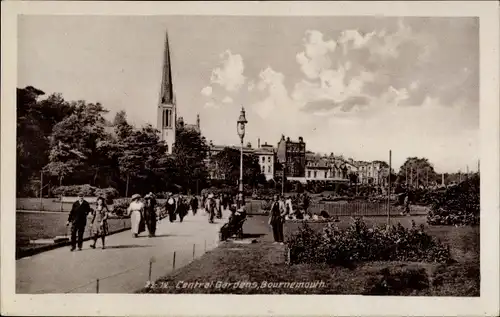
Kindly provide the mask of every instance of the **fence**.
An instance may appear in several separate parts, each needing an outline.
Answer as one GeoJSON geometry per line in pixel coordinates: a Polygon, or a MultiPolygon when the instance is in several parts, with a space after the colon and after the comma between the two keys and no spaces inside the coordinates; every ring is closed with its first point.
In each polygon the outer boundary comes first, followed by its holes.
{"type": "MultiPolygon", "coordinates": [[[[210,250],[216,248],[219,241],[215,240],[206,240],[202,243],[196,244],[192,244],[192,248],[188,248],[168,251],[161,255],[146,259],[141,264],[130,267],[125,267],[119,272],[110,275],[96,276],[96,278],[64,291],[64,293],[131,293],[136,292],[149,285],[164,276],[172,273],[176,270],[187,265],[210,250]]],[[[176,287],[176,285],[164,285],[163,283],[162,287],[176,287]]]]}
{"type": "MultiPolygon", "coordinates": [[[[308,209],[308,211],[314,214],[318,214],[322,211],[326,211],[331,216],[387,216],[388,206],[387,202],[351,201],[353,202],[331,202],[311,203],[308,209]]],[[[246,204],[248,214],[264,214],[263,206],[269,204],[264,201],[251,201],[246,204]]],[[[411,213],[415,215],[423,215],[427,214],[427,208],[415,206],[411,206],[411,213]]],[[[398,214],[403,210],[391,204],[390,215],[396,215],[398,214]]]]}

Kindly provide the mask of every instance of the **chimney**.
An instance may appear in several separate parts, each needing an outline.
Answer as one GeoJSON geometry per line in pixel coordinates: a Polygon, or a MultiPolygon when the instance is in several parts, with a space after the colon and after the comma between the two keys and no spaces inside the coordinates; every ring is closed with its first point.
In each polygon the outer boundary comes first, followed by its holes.
{"type": "Polygon", "coordinates": [[[201,115],[197,114],[197,120],[196,123],[199,130],[200,128],[200,116],[201,115]]]}
{"type": "Polygon", "coordinates": [[[258,144],[257,148],[260,148],[260,138],[258,138],[258,144]]]}

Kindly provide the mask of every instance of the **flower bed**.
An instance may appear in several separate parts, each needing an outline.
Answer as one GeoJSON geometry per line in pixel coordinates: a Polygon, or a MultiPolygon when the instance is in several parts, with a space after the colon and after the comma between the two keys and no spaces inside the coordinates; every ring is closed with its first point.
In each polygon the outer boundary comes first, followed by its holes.
{"type": "Polygon", "coordinates": [[[467,225],[475,225],[479,224],[480,216],[480,179],[478,174],[472,177],[456,186],[448,188],[446,191],[435,197],[431,211],[429,212],[427,220],[430,225],[456,225],[460,226],[467,225]]]}
{"type": "Polygon", "coordinates": [[[406,229],[400,223],[396,226],[377,226],[370,228],[358,217],[348,228],[341,230],[331,222],[320,232],[313,230],[305,221],[298,231],[287,240],[287,244],[290,251],[290,263],[317,263],[340,264],[362,261],[400,261],[433,262],[445,263],[451,261],[450,248],[424,232],[423,224],[418,228],[413,221],[411,229],[406,229]]]}

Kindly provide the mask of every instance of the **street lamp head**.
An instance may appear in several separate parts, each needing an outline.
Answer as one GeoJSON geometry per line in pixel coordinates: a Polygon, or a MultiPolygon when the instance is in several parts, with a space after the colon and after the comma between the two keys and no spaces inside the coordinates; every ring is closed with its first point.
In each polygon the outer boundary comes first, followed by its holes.
{"type": "Polygon", "coordinates": [[[238,135],[242,140],[245,134],[245,126],[248,121],[246,119],[245,115],[245,111],[243,107],[242,108],[237,123],[237,127],[238,135]]]}

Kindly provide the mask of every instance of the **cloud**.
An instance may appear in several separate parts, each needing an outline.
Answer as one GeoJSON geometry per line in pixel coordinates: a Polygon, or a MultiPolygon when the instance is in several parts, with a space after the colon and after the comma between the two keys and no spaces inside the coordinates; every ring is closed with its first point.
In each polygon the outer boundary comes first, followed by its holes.
{"type": "Polygon", "coordinates": [[[306,32],[305,47],[305,52],[301,52],[296,55],[296,59],[304,73],[309,79],[314,79],[319,77],[323,69],[327,69],[331,67],[332,63],[331,59],[328,53],[335,51],[337,45],[335,41],[323,41],[323,34],[318,31],[314,30],[306,32]]]}
{"type": "Polygon", "coordinates": [[[213,101],[209,101],[205,103],[204,108],[209,109],[218,109],[221,107],[213,101]]]}
{"type": "Polygon", "coordinates": [[[243,74],[244,70],[244,65],[242,56],[238,54],[233,54],[229,49],[220,55],[222,62],[222,66],[217,68],[212,71],[211,80],[212,83],[218,84],[227,90],[227,91],[234,92],[238,91],[245,82],[246,78],[243,74]]]}
{"type": "Polygon", "coordinates": [[[211,96],[213,90],[211,86],[207,86],[205,87],[201,90],[201,94],[208,97],[209,96],[211,96]]]}
{"type": "Polygon", "coordinates": [[[228,104],[233,103],[233,99],[231,97],[227,96],[221,101],[224,103],[228,104]]]}
{"type": "Polygon", "coordinates": [[[248,91],[251,92],[254,90],[255,86],[255,84],[253,80],[251,81],[249,81],[248,86],[248,91]]]}

